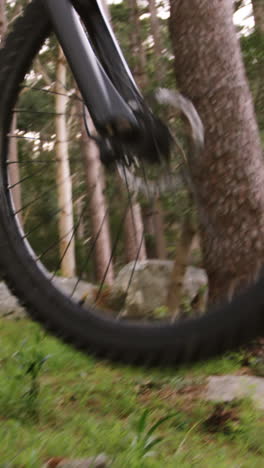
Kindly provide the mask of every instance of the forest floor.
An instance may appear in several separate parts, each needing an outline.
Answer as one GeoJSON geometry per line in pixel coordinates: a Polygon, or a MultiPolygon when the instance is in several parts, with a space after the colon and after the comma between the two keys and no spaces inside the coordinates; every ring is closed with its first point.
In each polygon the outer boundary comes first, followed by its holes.
{"type": "Polygon", "coordinates": [[[260,369],[254,365],[260,362],[259,349],[230,354],[218,359],[178,369],[145,369],[99,362],[72,349],[46,334],[35,324],[26,319],[17,321],[0,319],[1,348],[0,353],[0,468],[39,468],[43,466],[56,466],[57,457],[74,459],[106,454],[113,468],[173,468],[178,467],[251,468],[263,466],[264,448],[264,412],[256,409],[248,398],[230,403],[207,402],[203,396],[207,377],[213,375],[253,375],[260,369]]]}

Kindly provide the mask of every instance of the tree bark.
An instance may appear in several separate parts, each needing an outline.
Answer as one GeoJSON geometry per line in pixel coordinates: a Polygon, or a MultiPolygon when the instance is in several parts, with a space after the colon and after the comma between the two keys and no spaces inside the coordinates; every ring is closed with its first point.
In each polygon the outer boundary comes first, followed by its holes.
{"type": "Polygon", "coordinates": [[[80,242],[84,242],[85,238],[85,225],[83,216],[84,206],[84,201],[82,196],[75,201],[75,209],[78,222],[77,220],[77,222],[78,224],[76,232],[76,237],[80,242]]]}
{"type": "MultiPolygon", "coordinates": [[[[108,209],[104,193],[105,187],[104,169],[100,161],[98,146],[92,139],[88,137],[83,120],[81,118],[82,151],[87,188],[87,195],[89,199],[89,209],[91,218],[92,234],[95,241],[95,256],[96,278],[98,282],[104,281],[107,285],[112,286],[114,279],[114,273],[113,264],[111,260],[111,241],[109,224],[108,209]],[[105,277],[106,270],[107,273],[105,277]]],[[[89,115],[87,114],[88,126],[90,131],[94,131],[93,123],[89,115]]],[[[78,109],[81,115],[83,111],[81,101],[78,109]]]]}
{"type": "Polygon", "coordinates": [[[135,59],[136,57],[136,63],[133,69],[135,79],[140,88],[144,88],[147,84],[145,71],[146,69],[146,57],[142,42],[140,28],[139,11],[138,7],[137,0],[129,0],[128,3],[130,11],[130,17],[129,19],[133,25],[132,35],[131,36],[132,54],[135,59]]]}
{"type": "MultiPolygon", "coordinates": [[[[142,213],[140,204],[134,201],[132,196],[131,204],[127,211],[124,224],[125,242],[126,258],[128,262],[137,259],[141,261],[146,259],[146,250],[144,236],[144,228],[142,218],[142,213]]],[[[145,51],[142,42],[139,15],[139,10],[137,0],[129,0],[128,4],[130,9],[129,18],[130,21],[133,26],[131,37],[131,43],[133,59],[135,59],[135,65],[133,68],[134,76],[137,83],[143,89],[147,84],[145,71],[146,69],[146,60],[145,51]]]]}
{"type": "Polygon", "coordinates": [[[160,34],[159,19],[157,15],[157,11],[156,0],[149,0],[150,23],[151,25],[151,33],[153,38],[154,48],[154,58],[156,67],[155,74],[157,78],[158,82],[161,82],[164,76],[164,71],[162,65],[160,61],[162,53],[162,50],[160,38],[160,34]]]}
{"type": "MultiPolygon", "coordinates": [[[[134,27],[132,32],[131,39],[132,54],[136,61],[135,65],[133,68],[133,73],[139,87],[144,89],[147,85],[147,77],[146,73],[147,65],[146,55],[142,41],[141,33],[140,16],[137,0],[129,0],[130,16],[130,20],[134,27]]],[[[166,258],[166,250],[165,239],[163,230],[163,217],[162,208],[158,200],[153,210],[153,214],[146,224],[147,230],[147,234],[151,234],[155,240],[155,253],[152,249],[151,257],[166,258]]],[[[159,35],[155,0],[150,0],[149,6],[151,14],[151,21],[155,52],[160,56],[161,51],[159,39],[159,35]]],[[[137,203],[132,209],[136,216],[134,216],[138,223],[138,227],[136,229],[139,233],[143,228],[143,225],[141,212],[137,203]]],[[[130,227],[126,226],[126,235],[131,234],[135,229],[131,228],[132,215],[128,213],[126,220],[126,224],[130,223],[130,227]]],[[[132,248],[132,240],[131,238],[127,240],[127,245],[130,245],[129,251],[134,253],[139,249],[137,244],[132,248]]],[[[144,259],[146,256],[146,249],[145,245],[142,245],[139,259],[144,259]]],[[[157,67],[157,79],[160,80],[159,67],[157,67]]],[[[138,236],[134,236],[135,241],[138,236]]],[[[128,253],[128,257],[130,257],[131,253],[128,253]]]]}
{"type": "Polygon", "coordinates": [[[139,203],[133,202],[129,208],[126,214],[125,222],[124,226],[125,234],[125,243],[126,257],[128,262],[135,260],[143,261],[147,259],[144,237],[144,225],[143,227],[141,208],[139,203]]]}
{"type": "Polygon", "coordinates": [[[177,248],[176,253],[176,257],[174,262],[173,269],[170,279],[168,290],[166,305],[171,316],[175,318],[180,315],[180,307],[182,298],[183,284],[185,272],[188,265],[188,261],[195,232],[192,219],[192,214],[188,211],[183,222],[182,229],[179,242],[177,248]]]}
{"type": "Polygon", "coordinates": [[[66,72],[65,59],[61,48],[59,48],[56,75],[56,88],[55,103],[56,115],[55,119],[56,129],[56,136],[57,140],[56,145],[56,176],[59,212],[59,225],[61,272],[64,277],[73,277],[75,274],[75,250],[74,227],[72,195],[72,183],[70,169],[68,149],[68,136],[66,122],[66,113],[68,98],[65,93],[66,85],[66,72]]]}
{"type": "MultiPolygon", "coordinates": [[[[255,105],[256,111],[258,118],[261,131],[263,132],[264,128],[264,85],[263,81],[264,71],[264,59],[263,54],[258,58],[258,62],[256,64],[256,73],[258,76],[258,81],[256,85],[255,94],[255,105]]],[[[253,10],[255,25],[255,32],[257,35],[260,47],[264,45],[264,4],[263,0],[252,0],[253,10]]]]}
{"type": "Polygon", "coordinates": [[[171,0],[171,34],[174,48],[176,77],[182,92],[192,100],[198,111],[205,127],[205,149],[199,160],[194,160],[190,168],[199,215],[204,264],[209,278],[210,300],[215,302],[225,298],[231,298],[234,292],[245,286],[255,278],[263,262],[264,252],[264,168],[259,135],[238,41],[232,19],[233,13],[231,0],[171,0]]]}
{"type": "MultiPolygon", "coordinates": [[[[161,37],[160,30],[159,19],[157,15],[157,11],[156,0],[149,0],[150,23],[151,27],[151,32],[153,39],[154,56],[155,68],[155,77],[159,86],[161,86],[164,75],[165,75],[162,63],[161,64],[162,48],[160,38],[161,37]]],[[[166,259],[166,242],[164,232],[164,220],[163,209],[159,199],[154,200],[153,212],[154,210],[153,219],[154,229],[155,233],[155,237],[156,257],[160,259],[166,259]]]]}
{"type": "MultiPolygon", "coordinates": [[[[15,211],[18,212],[18,218],[21,224],[23,221],[21,207],[22,207],[21,198],[21,186],[19,182],[20,180],[20,175],[18,159],[17,140],[14,136],[14,138],[10,138],[9,143],[9,148],[8,159],[11,164],[9,166],[9,182],[12,187],[11,189],[15,211]]],[[[11,134],[14,135],[17,127],[17,121],[15,113],[13,116],[11,127],[11,134]]]]}
{"type": "Polygon", "coordinates": [[[5,8],[6,0],[0,0],[0,35],[1,45],[7,29],[6,10],[5,8]]]}
{"type": "Polygon", "coordinates": [[[163,259],[163,260],[167,258],[166,241],[165,236],[164,219],[164,215],[163,208],[159,199],[155,199],[153,206],[154,211],[153,218],[155,234],[155,241],[156,257],[159,259],[163,259]]]}
{"type": "Polygon", "coordinates": [[[264,4],[263,0],[252,0],[253,11],[254,15],[255,25],[256,30],[261,31],[259,32],[264,33],[264,4]]]}

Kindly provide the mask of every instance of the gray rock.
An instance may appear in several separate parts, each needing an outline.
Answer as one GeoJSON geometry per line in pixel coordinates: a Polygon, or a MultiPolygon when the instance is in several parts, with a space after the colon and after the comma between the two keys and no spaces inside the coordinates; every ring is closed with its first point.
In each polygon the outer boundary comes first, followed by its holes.
{"type": "Polygon", "coordinates": [[[0,282],[0,317],[13,318],[20,318],[25,317],[26,314],[24,309],[19,303],[17,299],[10,291],[4,282],[0,282]]]}
{"type": "Polygon", "coordinates": [[[206,272],[204,269],[195,267],[193,266],[188,266],[184,277],[184,286],[183,290],[184,294],[186,294],[191,301],[194,299],[200,289],[201,288],[206,287],[208,283],[208,280],[206,272]]]}
{"type": "MultiPolygon", "coordinates": [[[[20,304],[16,297],[10,292],[8,288],[4,282],[0,282],[0,317],[3,317],[11,319],[17,319],[26,317],[27,315],[24,308],[20,304]]],[[[52,281],[54,285],[64,293],[70,296],[76,285],[77,278],[73,278],[55,277],[52,281]]],[[[85,296],[89,297],[93,297],[93,291],[95,287],[91,284],[81,280],[78,284],[73,294],[73,300],[74,298],[77,302],[85,296]]]]}
{"type": "MultiPolygon", "coordinates": [[[[158,308],[165,305],[170,276],[173,266],[173,261],[148,260],[136,264],[133,278],[128,291],[125,307],[121,314],[134,317],[146,317],[158,308]]],[[[71,296],[73,291],[73,299],[77,301],[86,297],[86,304],[91,304],[94,298],[96,287],[90,283],[80,280],[77,285],[77,278],[56,277],[52,279],[53,284],[65,294],[71,296]]],[[[4,282],[0,282],[0,316],[11,318],[20,318],[26,316],[24,308],[20,305],[18,301],[10,292],[4,282]]],[[[205,271],[199,268],[188,266],[184,280],[184,293],[191,300],[195,297],[201,286],[207,285],[207,279],[205,271]]],[[[117,276],[113,289],[113,297],[122,295],[126,292],[131,273],[134,267],[134,262],[131,262],[122,269],[117,276]]],[[[120,305],[117,305],[117,311],[120,311],[120,305]]]]}
{"type": "Polygon", "coordinates": [[[210,401],[221,402],[227,402],[245,397],[250,397],[257,408],[264,410],[264,378],[258,377],[225,375],[227,376],[213,376],[208,378],[208,385],[205,394],[205,398],[210,401]]]}
{"type": "MultiPolygon", "coordinates": [[[[135,317],[146,316],[151,314],[166,303],[167,294],[170,277],[173,267],[173,261],[155,260],[146,260],[136,264],[132,281],[129,288],[125,306],[122,315],[135,317]]],[[[200,288],[207,285],[207,278],[205,270],[191,266],[189,266],[185,272],[183,294],[188,296],[190,302],[196,295],[200,288]]],[[[134,262],[131,262],[121,269],[115,280],[113,291],[113,295],[117,295],[126,292],[132,271],[134,267],[134,262]]]]}
{"type": "Polygon", "coordinates": [[[77,278],[68,278],[56,276],[53,280],[54,285],[59,289],[65,294],[71,296],[71,294],[74,300],[78,301],[84,297],[84,296],[88,296],[92,295],[93,291],[95,290],[95,286],[88,282],[81,280],[79,282],[77,278]],[[74,291],[73,296],[72,293],[73,289],[74,291]]]}

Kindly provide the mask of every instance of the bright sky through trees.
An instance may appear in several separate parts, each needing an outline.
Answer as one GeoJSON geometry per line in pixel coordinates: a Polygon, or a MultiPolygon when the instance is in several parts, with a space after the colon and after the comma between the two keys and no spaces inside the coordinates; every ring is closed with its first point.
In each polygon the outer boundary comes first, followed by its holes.
{"type": "Polygon", "coordinates": [[[252,6],[251,0],[244,0],[244,6],[238,9],[238,10],[234,15],[234,23],[238,26],[242,27],[241,34],[248,35],[254,26],[254,20],[252,6]]]}

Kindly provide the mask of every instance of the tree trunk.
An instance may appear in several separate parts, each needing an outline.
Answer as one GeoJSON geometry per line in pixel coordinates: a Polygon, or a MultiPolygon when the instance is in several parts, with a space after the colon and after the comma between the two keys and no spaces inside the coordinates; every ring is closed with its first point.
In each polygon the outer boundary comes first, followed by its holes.
{"type": "Polygon", "coordinates": [[[58,200],[58,205],[60,209],[59,216],[60,257],[61,261],[61,272],[64,277],[73,277],[75,274],[75,251],[74,226],[72,196],[72,183],[70,169],[68,150],[68,138],[66,122],[66,113],[68,98],[65,94],[66,84],[66,72],[65,59],[61,48],[59,48],[56,76],[56,90],[55,103],[56,115],[55,119],[56,127],[56,136],[57,140],[56,147],[56,176],[58,200]]]}
{"type": "MultiPolygon", "coordinates": [[[[89,209],[91,218],[92,234],[95,241],[95,256],[96,278],[99,283],[104,279],[105,284],[112,286],[114,279],[114,274],[113,265],[111,259],[111,242],[109,225],[108,210],[104,194],[105,186],[104,170],[100,161],[99,152],[97,145],[94,141],[88,137],[83,120],[81,118],[82,150],[89,203],[89,209]],[[106,278],[103,277],[107,269],[106,278]]],[[[93,132],[94,127],[90,117],[87,113],[87,117],[89,130],[93,132]]],[[[79,109],[79,113],[82,114],[82,105],[80,102],[79,109]]]]}
{"type": "MultiPolygon", "coordinates": [[[[128,262],[137,259],[141,261],[146,259],[146,250],[144,236],[144,229],[140,204],[134,201],[132,196],[131,204],[127,212],[124,225],[126,257],[128,262]]],[[[133,59],[135,59],[135,65],[133,68],[133,74],[138,85],[143,89],[146,85],[146,76],[145,72],[146,68],[146,60],[145,51],[142,42],[138,7],[137,0],[129,0],[128,6],[130,10],[129,19],[133,27],[131,38],[131,43],[133,59]]]]}
{"type": "Polygon", "coordinates": [[[155,199],[153,205],[154,212],[153,217],[155,236],[155,241],[156,257],[159,259],[166,259],[167,257],[166,244],[164,224],[164,216],[163,209],[161,203],[159,199],[155,199]]]}
{"type": "Polygon", "coordinates": [[[76,237],[80,242],[84,242],[85,240],[85,226],[83,214],[84,208],[84,202],[83,197],[79,197],[75,202],[75,208],[77,219],[78,226],[77,227],[76,233],[76,237]]]}
{"type": "Polygon", "coordinates": [[[253,11],[254,15],[255,24],[255,28],[261,32],[262,33],[264,33],[264,4],[263,0],[252,0],[253,11]]]}
{"type": "Polygon", "coordinates": [[[155,199],[148,202],[147,206],[143,207],[144,229],[147,241],[146,242],[146,246],[147,258],[157,259],[166,259],[167,257],[166,241],[164,231],[164,215],[162,206],[159,199],[155,199]]]}
{"type": "MultiPolygon", "coordinates": [[[[151,27],[151,32],[153,39],[154,56],[155,68],[155,77],[159,86],[161,86],[165,73],[161,62],[162,50],[160,38],[160,32],[159,19],[157,15],[157,11],[156,0],[149,0],[150,23],[151,27]]],[[[153,220],[155,240],[155,256],[160,259],[166,259],[166,242],[164,232],[164,226],[163,219],[164,221],[163,209],[159,199],[154,200],[153,213],[153,220]]]]}
{"type": "Polygon", "coordinates": [[[4,35],[5,35],[7,28],[6,11],[5,7],[6,1],[7,0],[0,0],[0,37],[1,43],[2,43],[4,35]]]}
{"type": "Polygon", "coordinates": [[[170,280],[168,290],[166,305],[169,311],[170,315],[174,318],[180,315],[180,307],[182,298],[183,284],[185,272],[188,265],[188,261],[190,253],[195,232],[192,220],[192,213],[187,213],[183,222],[182,229],[179,242],[177,247],[176,254],[176,258],[174,262],[173,269],[170,280]]]}
{"type": "MultiPolygon", "coordinates": [[[[20,174],[18,161],[17,140],[14,136],[14,138],[10,138],[9,143],[9,149],[8,158],[10,163],[9,168],[9,182],[12,187],[11,189],[15,211],[18,212],[18,219],[22,225],[22,215],[21,206],[22,208],[21,199],[21,187],[19,182],[20,180],[20,174]]],[[[11,128],[11,134],[14,135],[17,127],[17,121],[16,116],[14,113],[11,128]]]]}
{"type": "Polygon", "coordinates": [[[151,259],[156,258],[155,232],[154,217],[154,211],[153,204],[149,204],[143,208],[144,232],[145,232],[146,240],[146,246],[147,258],[151,259]]]}
{"type": "Polygon", "coordinates": [[[131,36],[132,56],[136,59],[136,63],[133,69],[135,79],[140,88],[144,88],[146,85],[146,76],[145,72],[146,68],[146,57],[144,49],[142,42],[140,25],[138,3],[137,5],[137,0],[128,0],[128,3],[130,11],[130,17],[129,19],[132,25],[133,23],[133,28],[131,36]]]}
{"type": "Polygon", "coordinates": [[[155,74],[159,83],[161,82],[164,76],[164,71],[161,63],[162,49],[160,39],[160,33],[159,20],[157,14],[156,0],[150,0],[148,1],[149,5],[150,19],[151,29],[151,33],[153,38],[154,48],[154,59],[156,67],[155,74]]]}
{"type": "Polygon", "coordinates": [[[147,258],[145,245],[144,238],[144,225],[143,227],[141,208],[139,203],[133,202],[129,208],[126,215],[124,227],[125,231],[125,246],[127,261],[129,262],[135,260],[143,261],[147,258]]]}
{"type": "Polygon", "coordinates": [[[225,298],[231,298],[233,293],[253,280],[258,273],[263,262],[264,252],[264,168],[259,135],[248,85],[246,78],[238,41],[232,19],[233,13],[231,0],[171,0],[171,32],[175,55],[175,67],[178,83],[183,93],[192,100],[198,111],[205,127],[205,150],[198,160],[194,160],[190,169],[194,186],[200,224],[201,236],[205,267],[209,278],[210,300],[215,302],[225,298]]]}
{"type": "MultiPolygon", "coordinates": [[[[255,106],[261,130],[263,133],[264,121],[264,85],[263,81],[264,71],[264,58],[262,54],[258,59],[256,72],[258,76],[258,82],[256,83],[255,98],[255,106]]],[[[255,25],[255,31],[258,37],[258,40],[263,48],[264,40],[264,4],[263,0],[252,0],[253,10],[255,25]]]]}

